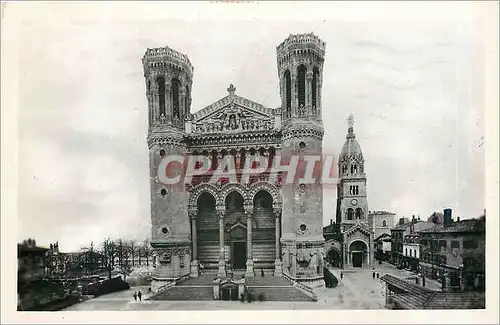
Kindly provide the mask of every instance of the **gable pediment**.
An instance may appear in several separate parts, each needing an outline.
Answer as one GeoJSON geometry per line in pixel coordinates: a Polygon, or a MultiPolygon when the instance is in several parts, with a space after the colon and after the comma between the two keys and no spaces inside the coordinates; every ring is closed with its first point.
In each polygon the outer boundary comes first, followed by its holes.
{"type": "Polygon", "coordinates": [[[267,108],[260,104],[232,93],[204,108],[193,115],[193,133],[217,133],[254,131],[263,130],[269,130],[274,129],[274,110],[267,108]]]}
{"type": "Polygon", "coordinates": [[[351,236],[358,232],[364,235],[366,235],[368,236],[373,233],[370,229],[363,227],[358,224],[348,229],[345,233],[346,236],[351,236]]]}

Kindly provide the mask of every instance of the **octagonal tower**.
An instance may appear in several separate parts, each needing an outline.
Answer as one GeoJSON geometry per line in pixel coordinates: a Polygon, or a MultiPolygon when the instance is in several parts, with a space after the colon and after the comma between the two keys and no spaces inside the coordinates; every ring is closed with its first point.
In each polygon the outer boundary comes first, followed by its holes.
{"type": "MultiPolygon", "coordinates": [[[[299,166],[308,167],[304,156],[311,155],[320,158],[322,154],[322,146],[323,134],[321,95],[324,58],[326,43],[312,33],[306,34],[291,35],[277,47],[277,60],[280,90],[283,127],[282,131],[283,147],[280,155],[285,159],[292,156],[299,156],[299,166]]],[[[293,183],[283,185],[283,197],[282,236],[281,241],[283,256],[283,273],[295,280],[303,282],[310,286],[324,286],[323,275],[323,250],[324,246],[323,229],[323,206],[322,199],[323,191],[320,178],[314,183],[307,183],[297,178],[293,183]]],[[[317,167],[321,166],[321,161],[317,161],[317,167]]]]}
{"type": "MultiPolygon", "coordinates": [[[[151,212],[152,234],[151,244],[156,256],[156,267],[153,275],[152,290],[156,291],[165,284],[190,274],[191,254],[191,243],[190,222],[187,209],[188,195],[182,182],[175,184],[167,185],[160,182],[159,171],[160,161],[169,155],[179,155],[184,157],[186,152],[185,135],[185,121],[190,119],[191,89],[193,73],[193,68],[187,56],[167,47],[147,49],[142,61],[146,87],[149,117],[148,141],[150,164],[151,212]]],[[[181,173],[180,165],[172,169],[172,173],[181,173]]]]}

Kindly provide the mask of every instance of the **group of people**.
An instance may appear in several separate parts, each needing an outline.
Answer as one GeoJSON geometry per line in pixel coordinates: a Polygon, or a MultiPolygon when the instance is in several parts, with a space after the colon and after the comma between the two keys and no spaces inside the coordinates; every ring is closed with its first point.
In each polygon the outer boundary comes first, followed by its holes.
{"type": "Polygon", "coordinates": [[[373,274],[372,275],[374,280],[375,278],[379,279],[379,273],[377,272],[375,272],[375,268],[373,268],[373,274]]]}
{"type": "Polygon", "coordinates": [[[142,301],[142,294],[140,290],[138,292],[134,292],[133,297],[135,302],[136,301],[137,303],[137,300],[142,301]]]}

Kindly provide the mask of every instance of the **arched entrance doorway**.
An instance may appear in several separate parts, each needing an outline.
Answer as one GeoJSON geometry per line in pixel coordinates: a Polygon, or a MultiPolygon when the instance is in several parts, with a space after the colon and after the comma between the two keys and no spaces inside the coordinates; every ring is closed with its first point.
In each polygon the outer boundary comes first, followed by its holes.
{"type": "Polygon", "coordinates": [[[356,240],[351,243],[349,247],[350,259],[350,264],[354,267],[362,267],[368,264],[367,258],[368,256],[367,252],[368,250],[366,243],[360,240],[356,240]]]}
{"type": "Polygon", "coordinates": [[[236,191],[228,193],[225,200],[226,210],[226,218],[225,223],[229,229],[228,230],[228,242],[230,251],[229,264],[235,269],[246,269],[247,254],[246,221],[244,207],[244,199],[241,194],[236,191]]]}
{"type": "Polygon", "coordinates": [[[216,201],[213,195],[207,192],[203,192],[199,197],[197,201],[198,215],[196,221],[198,259],[204,266],[217,265],[219,258],[219,225],[216,210],[216,201]]]}
{"type": "Polygon", "coordinates": [[[337,249],[333,248],[329,250],[327,254],[327,260],[329,264],[333,267],[339,268],[341,267],[341,263],[342,261],[340,253],[337,249]]]}
{"type": "Polygon", "coordinates": [[[253,220],[252,243],[252,255],[255,267],[255,268],[268,269],[274,268],[274,263],[276,259],[276,227],[280,227],[276,223],[276,219],[273,210],[273,197],[267,190],[260,190],[253,196],[253,220]]]}
{"type": "Polygon", "coordinates": [[[234,301],[238,300],[239,294],[239,287],[236,283],[230,282],[229,282],[222,284],[220,287],[220,294],[221,300],[230,301],[234,301]]]}

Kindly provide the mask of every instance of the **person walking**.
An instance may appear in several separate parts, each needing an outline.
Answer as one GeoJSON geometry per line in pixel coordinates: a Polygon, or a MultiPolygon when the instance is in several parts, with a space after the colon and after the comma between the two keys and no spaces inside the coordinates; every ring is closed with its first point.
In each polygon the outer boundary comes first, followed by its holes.
{"type": "Polygon", "coordinates": [[[379,273],[377,271],[376,276],[376,278],[379,279],[379,273]]]}
{"type": "Polygon", "coordinates": [[[375,279],[376,275],[375,271],[374,270],[372,275],[373,279],[375,279]]]}
{"type": "Polygon", "coordinates": [[[139,302],[140,301],[142,301],[142,294],[140,290],[138,293],[139,302]]]}
{"type": "Polygon", "coordinates": [[[264,271],[265,270],[261,269],[261,277],[264,277],[264,271]]]}
{"type": "Polygon", "coordinates": [[[134,292],[133,297],[135,302],[136,300],[137,302],[137,292],[134,292]]]}
{"type": "Polygon", "coordinates": [[[343,279],[343,272],[340,273],[340,278],[343,279]]]}

